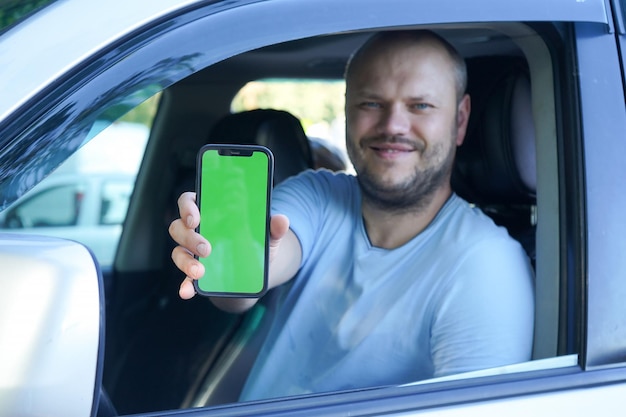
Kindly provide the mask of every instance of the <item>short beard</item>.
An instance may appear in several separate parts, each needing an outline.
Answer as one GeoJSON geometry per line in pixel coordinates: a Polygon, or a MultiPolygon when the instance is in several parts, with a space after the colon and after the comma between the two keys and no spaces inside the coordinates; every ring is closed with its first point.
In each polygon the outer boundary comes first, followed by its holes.
{"type": "Polygon", "coordinates": [[[431,167],[423,171],[416,167],[413,175],[403,183],[392,186],[379,183],[377,178],[365,169],[357,172],[357,179],[365,202],[379,209],[399,213],[420,211],[430,204],[437,190],[448,182],[454,161],[454,151],[450,150],[440,165],[435,167],[431,167]]]}

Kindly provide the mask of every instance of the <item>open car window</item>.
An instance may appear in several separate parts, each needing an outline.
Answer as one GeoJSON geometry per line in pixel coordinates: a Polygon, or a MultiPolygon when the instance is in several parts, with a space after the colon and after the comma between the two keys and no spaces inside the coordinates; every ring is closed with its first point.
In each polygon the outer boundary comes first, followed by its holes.
{"type": "MultiPolygon", "coordinates": [[[[558,189],[557,142],[554,136],[557,120],[554,104],[554,79],[550,77],[532,78],[538,69],[556,65],[540,35],[530,28],[516,23],[510,28],[486,29],[479,26],[459,31],[442,29],[440,33],[460,45],[475,32],[482,35],[466,57],[470,78],[468,91],[473,98],[475,115],[470,123],[466,145],[458,151],[459,166],[453,179],[456,192],[501,225],[523,246],[533,268],[536,300],[535,329],[542,336],[535,339],[531,361],[428,380],[413,380],[400,383],[408,389],[451,380],[530,372],[538,370],[577,367],[578,360],[576,344],[562,341],[563,332],[570,332],[560,322],[560,310],[570,304],[558,305],[565,289],[560,287],[561,265],[558,261],[560,210],[557,201],[542,196],[558,189]],[[497,173],[482,172],[483,177],[473,177],[478,155],[497,145],[498,135],[484,131],[493,123],[502,127],[517,123],[514,131],[502,133],[504,140],[520,140],[526,152],[520,161],[507,161],[521,170],[521,189],[500,194],[490,192],[503,177],[497,173]],[[487,53],[491,39],[507,52],[495,57],[487,53]],[[513,26],[524,34],[509,35],[513,26]],[[536,112],[539,102],[546,106],[543,112],[536,112]],[[535,41],[530,46],[522,44],[531,38],[535,41]]],[[[327,122],[326,127],[343,125],[343,83],[336,80],[344,71],[338,68],[330,82],[306,81],[300,76],[261,78],[250,68],[249,60],[269,60],[278,49],[271,47],[266,52],[262,49],[234,56],[164,90],[157,120],[162,130],[153,133],[161,150],[154,153],[162,158],[148,161],[154,172],[174,173],[165,179],[168,197],[144,194],[144,204],[165,204],[165,221],[153,209],[151,213],[164,229],[177,216],[175,202],[180,192],[194,190],[195,154],[201,145],[212,140],[213,129],[226,117],[259,109],[287,110],[295,115],[309,139],[315,135],[318,121],[327,122]],[[191,123],[188,112],[198,111],[188,103],[191,97],[203,103],[203,117],[191,123]],[[319,82],[330,87],[332,102],[306,93],[308,87],[318,94],[321,89],[319,82]],[[332,116],[312,117],[321,104],[332,116]],[[239,74],[230,84],[224,84],[224,74],[239,74]]],[[[232,317],[199,300],[184,306],[176,299],[175,291],[158,293],[168,301],[162,313],[167,322],[158,326],[147,317],[135,319],[147,334],[133,346],[117,345],[120,335],[132,330],[128,323],[113,324],[111,358],[121,358],[122,351],[138,360],[131,366],[105,374],[105,384],[110,384],[112,396],[123,410],[134,412],[155,410],[154,393],[148,389],[135,391],[129,389],[157,376],[147,370],[139,355],[168,340],[176,344],[176,352],[158,352],[182,359],[187,355],[204,364],[203,371],[177,385],[176,389],[159,398],[164,409],[184,397],[180,407],[210,406],[240,401],[239,395],[268,337],[280,321],[283,299],[291,296],[290,287],[275,291],[245,316],[232,317]],[[169,339],[168,333],[180,328],[179,317],[182,310],[198,319],[187,323],[192,335],[175,341],[169,339]],[[199,333],[194,331],[208,320],[217,325],[199,333]]],[[[126,250],[122,250],[117,279],[123,281],[125,276],[144,277],[134,272],[141,266],[141,258],[125,258],[126,250]]],[[[351,42],[344,59],[371,34],[336,35],[337,42],[351,42]]],[[[142,214],[130,212],[132,228],[144,228],[146,209],[142,214]]],[[[306,47],[314,38],[283,45],[286,52],[306,47]]],[[[164,280],[176,277],[176,271],[164,264],[164,280]]],[[[334,46],[334,36],[320,40],[320,48],[334,46]]],[[[153,371],[173,376],[178,372],[165,366],[153,371]]],[[[250,126],[236,125],[237,131],[247,131],[250,126]]],[[[333,141],[345,141],[345,135],[339,134],[333,141]]],[[[165,246],[164,259],[172,247],[165,246]]],[[[233,134],[225,139],[242,138],[233,134]]]]}

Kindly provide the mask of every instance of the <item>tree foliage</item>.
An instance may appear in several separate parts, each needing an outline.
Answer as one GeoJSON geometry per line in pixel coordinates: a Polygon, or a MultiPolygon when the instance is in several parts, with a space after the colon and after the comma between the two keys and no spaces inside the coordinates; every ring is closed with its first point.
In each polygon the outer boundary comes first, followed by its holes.
{"type": "Polygon", "coordinates": [[[0,30],[4,29],[26,16],[30,13],[44,6],[53,2],[55,0],[0,0],[0,30]]]}
{"type": "Polygon", "coordinates": [[[269,108],[285,110],[290,112],[300,119],[305,129],[312,124],[322,122],[330,124],[338,118],[343,117],[345,97],[345,85],[343,81],[305,80],[265,80],[248,83],[237,95],[233,101],[232,107],[233,111],[251,110],[257,108],[269,108]]]}

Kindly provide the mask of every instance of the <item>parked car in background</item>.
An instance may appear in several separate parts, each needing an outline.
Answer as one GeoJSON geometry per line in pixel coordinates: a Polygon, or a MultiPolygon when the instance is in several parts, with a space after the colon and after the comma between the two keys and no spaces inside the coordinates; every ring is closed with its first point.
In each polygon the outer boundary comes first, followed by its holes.
{"type": "Polygon", "coordinates": [[[93,174],[52,174],[4,211],[0,213],[0,228],[12,233],[54,236],[80,242],[92,250],[101,266],[107,268],[111,267],[122,229],[134,183],[134,176],[127,174],[93,174]]]}
{"type": "MultiPolygon", "coordinates": [[[[264,0],[174,0],[89,2],[76,0],[57,0],[0,33],[0,198],[7,226],[77,223],[84,204],[80,186],[67,188],[63,210],[30,208],[28,193],[57,167],[105,127],[152,99],[157,104],[112,266],[103,270],[81,246],[61,240],[5,232],[0,238],[0,416],[166,415],[171,416],[351,416],[364,415],[488,416],[619,415],[626,396],[626,328],[624,324],[626,291],[626,193],[626,104],[626,0],[264,0]],[[277,288],[243,316],[221,312],[203,297],[182,302],[176,293],[182,277],[169,258],[173,244],[166,229],[177,214],[176,197],[194,187],[196,152],[204,144],[218,139],[270,144],[283,177],[315,166],[301,123],[274,124],[273,112],[258,112],[262,120],[231,112],[234,97],[250,82],[281,79],[339,82],[352,52],[376,32],[425,27],[448,39],[467,61],[472,109],[467,138],[458,152],[453,178],[454,190],[506,228],[524,246],[535,270],[535,316],[532,360],[508,366],[410,383],[240,402],[238,396],[264,339],[287,288],[277,288]],[[228,118],[235,121],[218,135],[215,127],[228,118]]],[[[119,220],[125,188],[100,188],[92,214],[95,222],[119,220]]],[[[105,140],[103,147],[109,155],[124,155],[118,142],[105,140]]],[[[317,103],[301,96],[306,106],[317,103]]]]}

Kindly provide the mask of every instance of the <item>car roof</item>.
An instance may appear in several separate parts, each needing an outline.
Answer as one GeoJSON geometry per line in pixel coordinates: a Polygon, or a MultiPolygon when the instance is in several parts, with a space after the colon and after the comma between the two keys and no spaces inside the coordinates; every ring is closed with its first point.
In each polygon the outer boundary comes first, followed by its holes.
{"type": "Polygon", "coordinates": [[[76,1],[54,2],[2,34],[0,38],[0,56],[11,61],[9,65],[0,64],[0,82],[2,94],[0,101],[0,121],[43,88],[52,83],[62,74],[81,63],[104,47],[114,45],[126,36],[146,25],[152,24],[174,14],[186,10],[201,1],[195,0],[156,0],[145,2],[112,0],[105,3],[76,1]],[[71,21],[71,30],[67,23],[71,21]]]}
{"type": "MultiPolygon", "coordinates": [[[[156,0],[148,2],[129,2],[125,0],[112,0],[105,3],[74,1],[54,2],[29,18],[0,35],[0,123],[13,112],[46,88],[52,85],[64,74],[106,49],[113,48],[130,35],[207,4],[199,0],[156,0]]],[[[553,7],[546,8],[544,0],[527,0],[523,2],[513,2],[493,0],[476,0],[465,6],[472,10],[481,9],[490,10],[499,5],[496,10],[497,14],[482,12],[487,22],[493,16],[502,16],[503,20],[520,21],[575,21],[600,22],[611,25],[604,0],[552,0],[553,7]]],[[[450,21],[464,21],[464,12],[457,1],[451,9],[450,21]]],[[[257,1],[224,1],[224,8],[236,8],[257,1]]],[[[262,3],[272,3],[279,7],[302,2],[283,0],[270,0],[262,3]]],[[[349,1],[344,5],[333,6],[350,8],[349,1]]]]}

